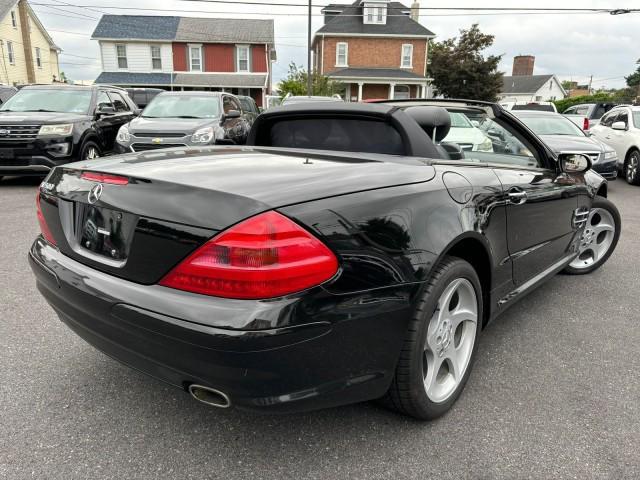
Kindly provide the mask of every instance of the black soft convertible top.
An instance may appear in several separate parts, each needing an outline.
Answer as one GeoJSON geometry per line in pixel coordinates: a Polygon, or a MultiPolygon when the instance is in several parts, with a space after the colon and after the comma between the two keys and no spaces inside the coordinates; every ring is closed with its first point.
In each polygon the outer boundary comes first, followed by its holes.
{"type": "Polygon", "coordinates": [[[441,158],[440,152],[412,117],[396,106],[330,102],[286,105],[274,108],[262,113],[255,121],[247,139],[247,145],[333,150],[360,151],[365,149],[371,153],[392,154],[430,158],[441,158]]]}

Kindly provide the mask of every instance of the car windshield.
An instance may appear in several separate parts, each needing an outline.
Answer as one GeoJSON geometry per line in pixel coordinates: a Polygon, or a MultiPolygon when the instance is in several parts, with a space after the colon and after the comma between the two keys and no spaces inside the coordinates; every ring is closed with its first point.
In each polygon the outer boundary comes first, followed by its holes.
{"type": "Polygon", "coordinates": [[[472,124],[469,120],[464,114],[456,112],[449,112],[451,120],[451,127],[460,128],[473,128],[472,124]]]}
{"type": "Polygon", "coordinates": [[[33,112],[44,111],[70,113],[87,114],[91,105],[92,90],[52,89],[22,89],[4,103],[0,109],[1,111],[33,112]]]}
{"type": "Polygon", "coordinates": [[[215,118],[220,116],[220,104],[219,97],[202,95],[159,95],[152,100],[142,113],[142,117],[153,118],[215,118]]]}
{"type": "Polygon", "coordinates": [[[584,136],[583,131],[571,121],[561,116],[519,116],[520,120],[528,126],[532,131],[538,135],[556,135],[579,136],[584,136]]]}

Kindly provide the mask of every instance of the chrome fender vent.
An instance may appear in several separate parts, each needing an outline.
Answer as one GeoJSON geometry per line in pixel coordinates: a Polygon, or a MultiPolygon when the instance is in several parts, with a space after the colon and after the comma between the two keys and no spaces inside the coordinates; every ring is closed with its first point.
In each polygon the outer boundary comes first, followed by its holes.
{"type": "Polygon", "coordinates": [[[588,220],[589,214],[589,209],[585,207],[580,207],[574,211],[572,223],[575,229],[582,229],[586,224],[588,220]]]}

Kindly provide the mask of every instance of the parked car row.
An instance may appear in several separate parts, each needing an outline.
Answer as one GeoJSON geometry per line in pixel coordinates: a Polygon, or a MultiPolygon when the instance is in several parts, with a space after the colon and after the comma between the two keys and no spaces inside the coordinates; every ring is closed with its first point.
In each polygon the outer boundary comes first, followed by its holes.
{"type": "Polygon", "coordinates": [[[212,92],[150,92],[146,89],[134,89],[131,94],[140,101],[150,101],[141,111],[126,90],[117,87],[97,85],[88,87],[64,85],[31,85],[18,90],[0,106],[0,179],[4,175],[44,175],[56,166],[79,160],[92,160],[105,155],[178,146],[205,145],[220,143],[241,144],[245,142],[251,125],[259,112],[252,97],[237,97],[228,93],[212,92]]]}

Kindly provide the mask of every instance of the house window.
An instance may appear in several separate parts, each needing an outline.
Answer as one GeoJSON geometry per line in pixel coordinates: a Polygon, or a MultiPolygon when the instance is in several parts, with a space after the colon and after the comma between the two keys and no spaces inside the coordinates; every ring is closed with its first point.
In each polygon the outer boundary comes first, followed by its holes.
{"type": "Polygon", "coordinates": [[[249,67],[249,46],[237,46],[236,51],[237,63],[236,68],[238,72],[249,72],[250,68],[249,67]]]}
{"type": "Polygon", "coordinates": [[[412,44],[403,44],[402,47],[401,64],[401,68],[412,68],[413,46],[412,44]]]}
{"type": "Polygon", "coordinates": [[[37,68],[41,69],[42,67],[41,51],[39,47],[36,47],[35,50],[36,64],[37,68]]]}
{"type": "Polygon", "coordinates": [[[17,19],[15,11],[11,11],[11,21],[13,28],[17,28],[17,19]]]}
{"type": "Polygon", "coordinates": [[[549,85],[549,89],[552,90],[553,88],[553,81],[550,81],[549,85]]]}
{"type": "Polygon", "coordinates": [[[119,69],[127,69],[128,67],[127,55],[126,50],[126,45],[116,45],[116,50],[118,66],[119,69]]]}
{"type": "Polygon", "coordinates": [[[202,71],[202,47],[199,45],[195,46],[189,46],[190,70],[193,71],[202,71]]]}
{"type": "Polygon", "coordinates": [[[11,65],[15,65],[15,58],[13,46],[13,42],[8,41],[7,44],[7,49],[9,62],[11,65]]]}
{"type": "Polygon", "coordinates": [[[377,6],[370,4],[365,4],[364,11],[364,23],[369,24],[385,24],[387,12],[386,11],[386,6],[381,5],[377,6]]]}
{"type": "Polygon", "coordinates": [[[345,42],[338,42],[336,45],[336,67],[348,67],[348,44],[345,42]]]}
{"type": "Polygon", "coordinates": [[[154,70],[162,70],[161,50],[160,46],[151,46],[151,50],[152,68],[154,70]]]}

